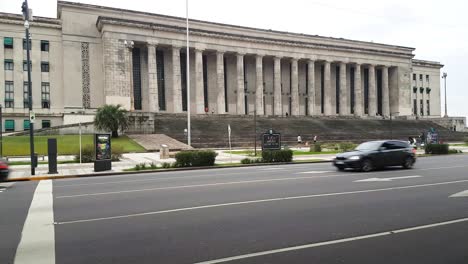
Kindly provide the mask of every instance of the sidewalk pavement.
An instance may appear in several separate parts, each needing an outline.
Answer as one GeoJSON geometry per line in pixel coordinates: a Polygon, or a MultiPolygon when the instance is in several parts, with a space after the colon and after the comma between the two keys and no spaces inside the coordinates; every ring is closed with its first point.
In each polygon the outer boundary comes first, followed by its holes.
{"type": "MultiPolygon", "coordinates": [[[[153,163],[159,166],[163,163],[171,163],[175,162],[175,158],[164,159],[160,159],[159,152],[150,152],[146,153],[130,153],[124,154],[120,162],[112,162],[112,172],[121,172],[127,169],[134,168],[136,165],[144,163],[148,165],[153,163]]],[[[48,164],[39,164],[33,177],[77,175],[94,174],[101,174],[94,171],[94,163],[85,163],[81,164],[77,163],[69,163],[67,164],[58,164],[58,174],[48,174],[48,164]]],[[[225,152],[228,150],[215,150],[219,154],[216,158],[216,164],[240,163],[241,160],[245,158],[254,158],[245,155],[231,154],[225,152]]],[[[11,172],[8,179],[31,177],[30,169],[30,165],[19,165],[15,166],[10,166],[11,172]]],[[[300,155],[294,156],[293,161],[299,161],[312,160],[331,161],[335,156],[335,154],[314,154],[312,155],[300,155]]],[[[74,156],[59,156],[57,160],[62,161],[74,160],[74,156]]],[[[26,158],[13,158],[9,161],[30,161],[26,158]]],[[[468,153],[468,148],[462,150],[468,153]]],[[[422,151],[418,149],[418,154],[422,153],[422,151]]],[[[101,173],[110,173],[108,171],[101,173]]],[[[47,157],[45,157],[45,161],[47,161],[47,157]]],[[[307,151],[304,148],[302,150],[307,151]]]]}

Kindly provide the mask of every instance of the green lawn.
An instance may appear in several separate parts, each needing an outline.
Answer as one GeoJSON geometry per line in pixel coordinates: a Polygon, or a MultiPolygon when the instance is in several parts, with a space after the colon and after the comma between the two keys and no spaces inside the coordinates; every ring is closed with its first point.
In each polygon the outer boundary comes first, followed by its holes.
{"type": "MultiPolygon", "coordinates": [[[[35,136],[35,152],[41,155],[47,155],[47,138],[57,138],[58,150],[58,155],[73,155],[79,153],[79,135],[51,135],[49,136],[35,136]]],[[[9,136],[7,137],[3,137],[3,156],[28,156],[30,153],[29,136],[9,136]]],[[[141,152],[145,151],[144,148],[126,136],[120,136],[120,137],[111,141],[112,146],[121,146],[124,152],[141,152]]],[[[94,135],[82,135],[82,146],[93,145],[93,139],[94,135]]]]}

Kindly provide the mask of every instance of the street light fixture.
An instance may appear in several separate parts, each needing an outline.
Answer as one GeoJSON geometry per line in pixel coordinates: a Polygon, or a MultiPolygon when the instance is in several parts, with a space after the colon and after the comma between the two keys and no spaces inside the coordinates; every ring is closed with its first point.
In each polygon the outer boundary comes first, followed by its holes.
{"type": "Polygon", "coordinates": [[[444,117],[448,117],[447,110],[447,95],[446,82],[447,74],[445,71],[442,76],[443,80],[444,78],[444,82],[445,98],[445,113],[444,117]]]}

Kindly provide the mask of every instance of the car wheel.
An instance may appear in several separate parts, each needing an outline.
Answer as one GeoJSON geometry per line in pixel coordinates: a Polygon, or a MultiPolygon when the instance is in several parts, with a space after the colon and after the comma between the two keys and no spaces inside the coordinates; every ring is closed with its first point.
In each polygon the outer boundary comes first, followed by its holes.
{"type": "Polygon", "coordinates": [[[369,159],[365,159],[364,161],[363,159],[361,166],[361,170],[364,172],[368,172],[373,170],[373,164],[371,160],[369,159]]]}
{"type": "Polygon", "coordinates": [[[407,169],[411,169],[414,163],[413,159],[411,157],[407,157],[407,159],[406,157],[403,164],[403,168],[407,169]]]}

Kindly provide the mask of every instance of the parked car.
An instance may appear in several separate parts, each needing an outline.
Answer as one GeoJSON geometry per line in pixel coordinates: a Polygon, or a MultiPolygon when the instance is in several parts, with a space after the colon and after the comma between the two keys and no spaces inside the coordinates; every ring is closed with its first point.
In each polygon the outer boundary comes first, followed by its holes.
{"type": "Polygon", "coordinates": [[[386,140],[384,141],[371,141],[360,144],[355,150],[338,154],[333,161],[333,165],[339,170],[344,170],[347,168],[357,169],[366,172],[379,168],[390,166],[402,166],[406,169],[410,169],[416,161],[416,151],[408,142],[395,140],[386,140]]]}
{"type": "Polygon", "coordinates": [[[7,179],[9,174],[9,166],[7,161],[3,159],[0,159],[0,181],[3,181],[7,179]]]}

